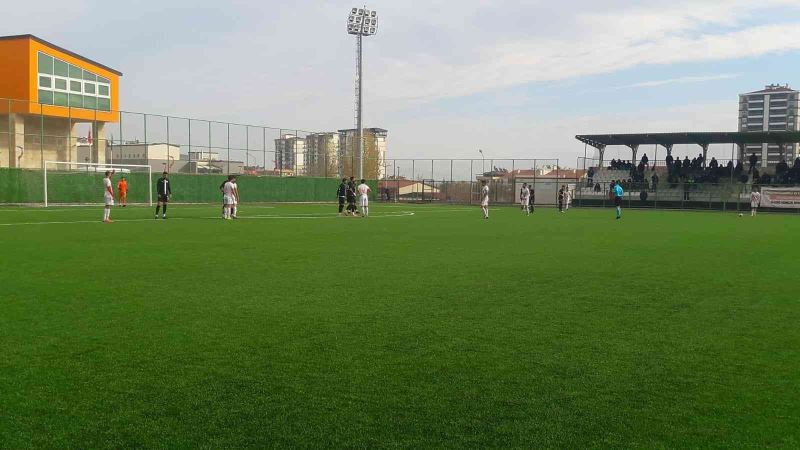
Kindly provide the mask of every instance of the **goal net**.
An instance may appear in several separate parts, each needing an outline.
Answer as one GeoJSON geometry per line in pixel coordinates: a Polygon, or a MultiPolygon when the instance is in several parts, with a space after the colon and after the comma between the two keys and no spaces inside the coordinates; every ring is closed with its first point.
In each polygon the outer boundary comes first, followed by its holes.
{"type": "Polygon", "coordinates": [[[104,200],[104,188],[102,180],[106,171],[117,171],[112,178],[113,189],[117,197],[117,184],[123,176],[127,180],[128,190],[127,199],[129,204],[153,204],[153,186],[151,165],[105,164],[52,161],[46,161],[44,165],[43,177],[44,207],[56,204],[102,204],[104,200]]]}

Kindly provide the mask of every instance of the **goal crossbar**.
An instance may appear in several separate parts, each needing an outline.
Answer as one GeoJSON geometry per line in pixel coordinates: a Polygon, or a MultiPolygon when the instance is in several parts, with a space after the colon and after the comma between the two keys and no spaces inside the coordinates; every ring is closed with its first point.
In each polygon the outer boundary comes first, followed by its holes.
{"type": "Polygon", "coordinates": [[[94,168],[94,172],[111,171],[116,171],[117,169],[136,168],[147,169],[148,177],[148,195],[149,205],[153,206],[152,181],[152,165],[122,164],[74,162],[70,161],[45,161],[43,165],[43,177],[44,207],[49,207],[48,190],[48,165],[65,165],[69,167],[75,166],[79,167],[94,168]]]}

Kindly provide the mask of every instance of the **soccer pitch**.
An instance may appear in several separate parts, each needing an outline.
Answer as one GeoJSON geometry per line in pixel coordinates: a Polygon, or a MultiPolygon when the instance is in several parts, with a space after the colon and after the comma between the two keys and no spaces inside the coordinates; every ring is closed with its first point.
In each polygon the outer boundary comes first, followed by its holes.
{"type": "Polygon", "coordinates": [[[373,205],[370,219],[336,217],[334,205],[242,205],[239,221],[222,221],[219,207],[170,205],[168,220],[153,220],[151,207],[114,208],[112,224],[101,224],[102,208],[0,209],[0,287],[0,448],[251,447],[517,447],[614,448],[799,447],[800,436],[800,304],[797,288],[799,217],[778,214],[739,218],[735,214],[627,211],[615,222],[613,209],[574,209],[565,214],[544,208],[525,218],[516,207],[494,208],[486,221],[476,206],[373,205]]]}

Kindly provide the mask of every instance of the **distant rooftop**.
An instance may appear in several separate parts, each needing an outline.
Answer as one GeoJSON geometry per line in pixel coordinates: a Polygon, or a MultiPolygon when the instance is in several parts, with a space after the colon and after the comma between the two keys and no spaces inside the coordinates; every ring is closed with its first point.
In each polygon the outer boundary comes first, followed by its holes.
{"type": "Polygon", "coordinates": [[[775,93],[794,92],[798,92],[790,88],[788,84],[783,85],[775,84],[771,84],[766,86],[763,90],[751,92],[748,94],[758,94],[775,93]]]}

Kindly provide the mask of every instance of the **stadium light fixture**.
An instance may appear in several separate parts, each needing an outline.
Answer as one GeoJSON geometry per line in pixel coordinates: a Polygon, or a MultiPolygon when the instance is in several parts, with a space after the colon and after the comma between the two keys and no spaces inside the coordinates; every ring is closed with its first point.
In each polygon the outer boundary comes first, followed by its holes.
{"type": "Polygon", "coordinates": [[[357,146],[357,151],[359,163],[358,176],[359,180],[363,178],[363,130],[362,123],[363,109],[362,54],[362,38],[366,36],[372,36],[377,33],[378,25],[378,16],[376,11],[363,7],[361,8],[356,7],[351,8],[347,23],[347,30],[348,34],[357,36],[357,44],[356,97],[356,110],[357,146]]]}

